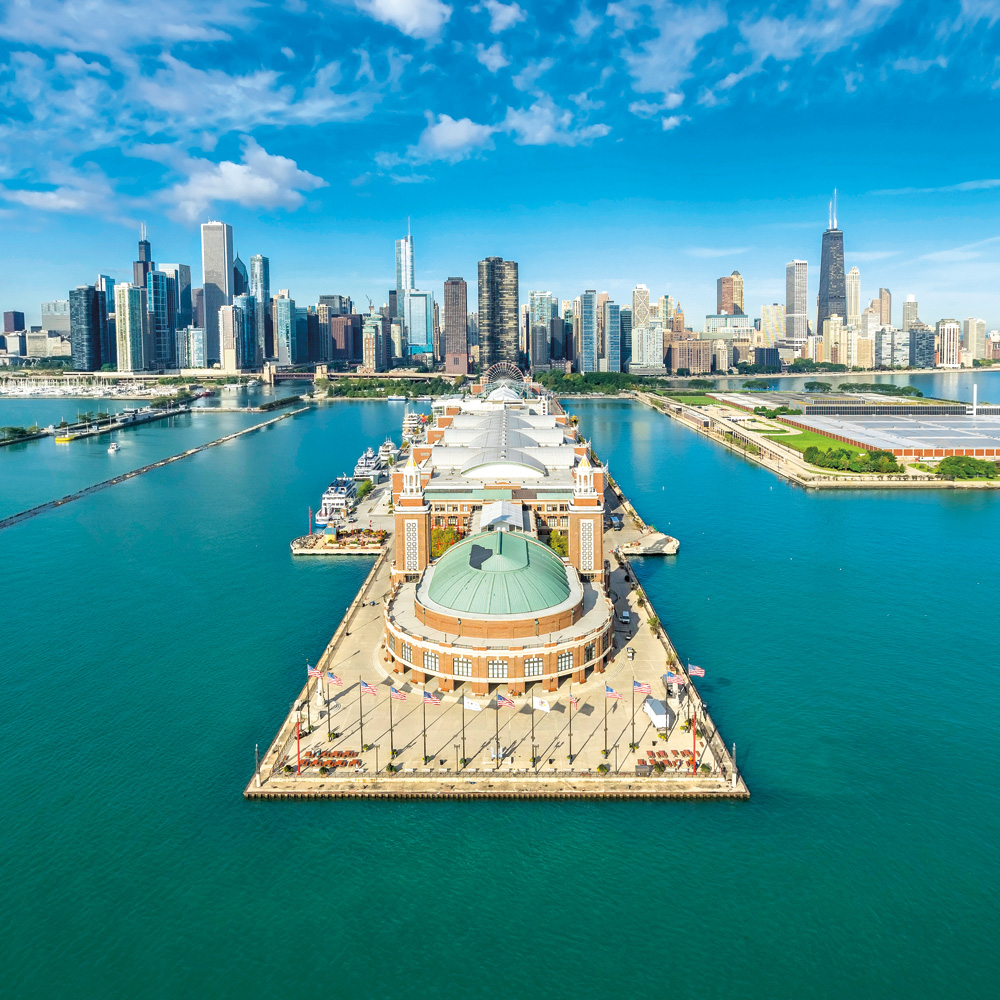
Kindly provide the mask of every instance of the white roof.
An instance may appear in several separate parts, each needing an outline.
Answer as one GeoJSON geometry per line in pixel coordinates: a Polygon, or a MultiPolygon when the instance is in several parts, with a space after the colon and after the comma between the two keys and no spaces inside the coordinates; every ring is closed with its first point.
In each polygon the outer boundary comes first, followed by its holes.
{"type": "Polygon", "coordinates": [[[511,501],[502,500],[484,504],[480,516],[480,531],[492,526],[510,526],[522,530],[524,526],[523,517],[523,505],[511,501]]]}

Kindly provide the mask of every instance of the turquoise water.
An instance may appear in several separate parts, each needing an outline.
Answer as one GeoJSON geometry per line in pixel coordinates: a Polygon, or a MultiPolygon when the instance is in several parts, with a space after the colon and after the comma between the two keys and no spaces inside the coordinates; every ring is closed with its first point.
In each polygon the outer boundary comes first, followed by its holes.
{"type": "Polygon", "coordinates": [[[0,739],[5,750],[0,856],[0,980],[11,997],[270,997],[304,992],[337,996],[604,997],[692,992],[715,998],[796,997],[994,996],[998,817],[996,722],[997,498],[974,493],[808,495],[643,408],[620,402],[573,402],[583,427],[646,519],[682,539],[678,558],[646,561],[638,570],[682,655],[707,669],[701,687],[754,792],[749,803],[245,803],[240,794],[252,771],[254,742],[266,745],[371,563],[362,559],[326,564],[291,560],[287,541],[304,529],[306,508],[361,449],[397,432],[402,406],[347,402],[321,408],[0,532],[6,626],[0,639],[0,739]]]}

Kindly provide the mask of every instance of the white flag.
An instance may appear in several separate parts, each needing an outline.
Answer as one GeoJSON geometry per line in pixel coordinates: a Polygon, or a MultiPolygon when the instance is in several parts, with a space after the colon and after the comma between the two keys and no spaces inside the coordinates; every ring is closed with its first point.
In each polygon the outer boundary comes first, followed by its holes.
{"type": "Polygon", "coordinates": [[[550,706],[547,701],[537,697],[532,697],[532,703],[534,708],[546,713],[550,712],[550,706]]]}
{"type": "Polygon", "coordinates": [[[482,710],[481,706],[466,696],[463,696],[463,705],[465,709],[478,712],[482,710]]]}

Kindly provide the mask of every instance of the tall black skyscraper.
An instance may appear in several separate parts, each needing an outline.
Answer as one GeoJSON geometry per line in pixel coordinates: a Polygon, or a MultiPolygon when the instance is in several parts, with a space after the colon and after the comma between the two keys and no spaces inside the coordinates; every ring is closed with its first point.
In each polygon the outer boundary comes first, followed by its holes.
{"type": "Polygon", "coordinates": [[[833,315],[838,315],[846,322],[846,285],[844,265],[843,232],[837,227],[836,206],[836,191],[831,203],[829,229],[823,233],[820,273],[816,335],[823,336],[823,321],[833,315]]]}
{"type": "Polygon", "coordinates": [[[113,363],[110,358],[102,357],[102,344],[107,345],[108,308],[105,293],[91,285],[77,287],[69,292],[71,349],[74,369],[78,371],[99,371],[103,363],[113,363]]]}
{"type": "Polygon", "coordinates": [[[505,261],[499,257],[490,257],[478,262],[478,301],[479,305],[478,326],[481,363],[483,370],[498,362],[505,361],[515,364],[520,362],[519,344],[518,291],[518,263],[513,261],[505,261]]]}
{"type": "Polygon", "coordinates": [[[141,288],[147,287],[147,274],[156,268],[151,256],[151,244],[146,238],[146,226],[141,224],[141,236],[138,246],[138,260],[133,262],[133,284],[141,288]]]}

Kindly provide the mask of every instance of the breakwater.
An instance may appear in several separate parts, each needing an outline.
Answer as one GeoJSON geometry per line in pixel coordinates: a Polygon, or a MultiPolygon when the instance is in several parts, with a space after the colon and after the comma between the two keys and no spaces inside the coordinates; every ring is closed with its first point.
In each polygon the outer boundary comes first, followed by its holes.
{"type": "Polygon", "coordinates": [[[0,520],[0,530],[4,529],[64,505],[153,470],[176,462],[208,449],[272,425],[278,422],[306,411],[310,407],[302,407],[206,443],[84,488],[57,499],[24,510],[0,520]]]}

